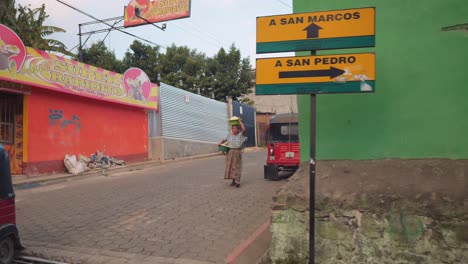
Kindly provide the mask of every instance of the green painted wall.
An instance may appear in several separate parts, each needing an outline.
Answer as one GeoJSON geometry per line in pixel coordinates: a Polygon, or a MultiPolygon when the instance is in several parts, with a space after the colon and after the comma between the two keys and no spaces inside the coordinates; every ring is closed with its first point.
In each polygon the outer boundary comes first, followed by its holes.
{"type": "MultiPolygon", "coordinates": [[[[409,0],[375,1],[363,0],[359,1],[339,0],[294,0],[294,12],[298,13],[349,8],[368,7],[376,7],[376,47],[371,49],[354,49],[334,51],[319,51],[318,54],[344,53],[375,51],[377,59],[376,84],[376,92],[372,94],[351,94],[317,95],[317,159],[370,159],[393,158],[468,158],[468,31],[441,31],[441,27],[468,23],[468,5],[466,0],[409,0]]],[[[300,118],[301,158],[303,162],[309,160],[310,128],[310,95],[300,95],[298,99],[300,118]]]]}

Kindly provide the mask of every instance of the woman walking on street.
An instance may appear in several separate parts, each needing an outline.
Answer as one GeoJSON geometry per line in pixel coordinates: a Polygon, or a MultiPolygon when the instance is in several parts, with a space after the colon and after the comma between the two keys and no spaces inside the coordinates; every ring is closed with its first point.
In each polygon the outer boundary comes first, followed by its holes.
{"type": "Polygon", "coordinates": [[[226,144],[230,149],[226,156],[225,173],[224,179],[228,179],[232,180],[231,185],[232,186],[240,187],[240,183],[242,170],[242,152],[243,144],[247,138],[245,136],[246,129],[241,119],[239,117],[239,125],[231,125],[231,133],[227,137],[221,141],[218,145],[228,142],[226,144]]]}

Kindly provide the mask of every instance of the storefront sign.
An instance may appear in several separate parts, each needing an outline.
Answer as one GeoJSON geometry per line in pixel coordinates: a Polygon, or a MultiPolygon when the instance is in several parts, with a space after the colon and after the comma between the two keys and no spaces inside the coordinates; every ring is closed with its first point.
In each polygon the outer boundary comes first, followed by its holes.
{"type": "Polygon", "coordinates": [[[145,0],[131,0],[125,8],[124,15],[124,27],[129,27],[153,23],[177,19],[181,18],[190,17],[190,0],[151,0],[153,1],[145,0]]]}
{"type": "Polygon", "coordinates": [[[142,70],[135,68],[131,68],[123,75],[112,72],[89,65],[81,63],[42,51],[30,48],[22,49],[23,45],[18,43],[19,38],[8,28],[0,24],[0,75],[0,80],[4,80],[12,82],[16,82],[33,86],[92,98],[96,99],[145,108],[154,109],[158,108],[158,88],[156,84],[151,83],[148,77],[142,70]]]}

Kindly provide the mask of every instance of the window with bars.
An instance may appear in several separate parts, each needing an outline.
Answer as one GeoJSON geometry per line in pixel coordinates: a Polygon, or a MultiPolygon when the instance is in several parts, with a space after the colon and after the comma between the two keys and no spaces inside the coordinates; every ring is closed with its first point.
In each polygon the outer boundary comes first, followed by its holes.
{"type": "Polygon", "coordinates": [[[12,94],[4,94],[0,93],[0,143],[7,144],[13,144],[14,142],[15,113],[16,114],[20,113],[22,105],[21,102],[21,96],[12,94]]]}

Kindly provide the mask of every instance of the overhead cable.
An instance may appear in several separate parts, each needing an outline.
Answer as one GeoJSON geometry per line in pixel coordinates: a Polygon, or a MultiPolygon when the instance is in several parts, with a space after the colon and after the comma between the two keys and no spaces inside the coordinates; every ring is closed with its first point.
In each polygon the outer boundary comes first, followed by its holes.
{"type": "Polygon", "coordinates": [[[87,16],[108,26],[115,29],[116,30],[128,35],[154,45],[165,49],[166,47],[163,46],[155,43],[146,39],[140,37],[125,31],[121,30],[120,28],[116,28],[103,20],[97,18],[90,14],[80,10],[60,0],[56,0],[56,1],[65,5],[87,16]]]}

